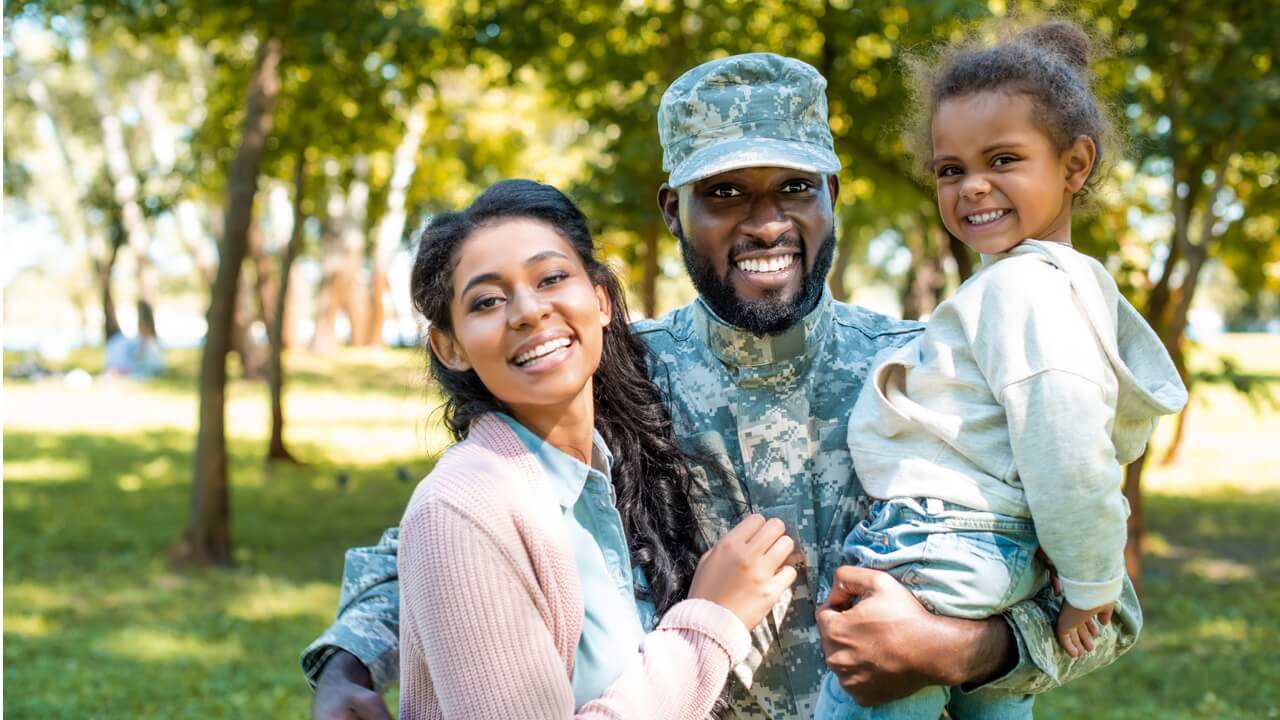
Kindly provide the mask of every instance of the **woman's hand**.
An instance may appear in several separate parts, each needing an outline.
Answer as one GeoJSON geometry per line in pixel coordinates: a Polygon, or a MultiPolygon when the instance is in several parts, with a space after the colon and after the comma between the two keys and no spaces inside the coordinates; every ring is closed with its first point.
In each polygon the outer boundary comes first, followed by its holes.
{"type": "Polygon", "coordinates": [[[759,624],[773,607],[779,597],[797,578],[797,570],[786,563],[795,545],[786,534],[783,522],[777,519],[765,520],[760,514],[752,514],[723,536],[700,560],[691,585],[689,597],[709,600],[729,609],[750,629],[759,624]]]}

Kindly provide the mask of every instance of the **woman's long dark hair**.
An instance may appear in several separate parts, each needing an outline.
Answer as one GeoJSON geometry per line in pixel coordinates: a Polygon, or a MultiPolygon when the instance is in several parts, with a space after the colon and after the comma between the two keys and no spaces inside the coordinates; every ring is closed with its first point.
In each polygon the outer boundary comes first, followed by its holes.
{"type": "MultiPolygon", "coordinates": [[[[568,241],[583,264],[592,283],[605,289],[611,302],[611,322],[604,328],[601,361],[593,377],[595,425],[615,457],[613,484],[634,564],[644,569],[649,585],[649,595],[660,616],[687,595],[699,556],[697,525],[690,499],[692,458],[677,445],[670,416],[657,387],[650,381],[645,367],[649,349],[630,329],[624,295],[615,274],[594,256],[594,245],[585,217],[569,198],[551,186],[525,180],[505,180],[490,187],[463,211],[437,215],[422,234],[411,277],[411,293],[414,306],[438,329],[451,333],[450,305],[453,295],[452,274],[457,262],[457,249],[477,228],[500,221],[525,218],[545,223],[568,241]]],[[[442,364],[428,346],[430,373],[444,392],[444,422],[455,439],[464,439],[473,420],[486,413],[506,410],[503,404],[488,390],[474,371],[453,371],[442,364]]]]}

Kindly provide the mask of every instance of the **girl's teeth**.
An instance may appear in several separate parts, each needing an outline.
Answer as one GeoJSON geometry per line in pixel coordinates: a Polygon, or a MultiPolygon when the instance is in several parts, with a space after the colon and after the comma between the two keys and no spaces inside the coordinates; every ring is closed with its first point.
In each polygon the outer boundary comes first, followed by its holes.
{"type": "Polygon", "coordinates": [[[966,219],[972,224],[977,225],[987,224],[1004,216],[1007,211],[1003,210],[999,210],[977,215],[970,216],[966,219]]]}

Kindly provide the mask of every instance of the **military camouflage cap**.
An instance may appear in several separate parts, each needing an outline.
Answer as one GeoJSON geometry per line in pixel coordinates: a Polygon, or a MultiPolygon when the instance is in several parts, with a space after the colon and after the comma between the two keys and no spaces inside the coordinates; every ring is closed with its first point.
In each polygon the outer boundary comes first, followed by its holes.
{"type": "Polygon", "coordinates": [[[841,166],[834,152],[825,93],[826,81],[814,67],[800,61],[767,52],[731,56],[705,63],[681,75],[664,93],[659,108],[659,134],[664,153],[663,168],[670,173],[669,185],[676,187],[730,170],[748,167],[782,167],[818,173],[835,173],[841,166]]]}

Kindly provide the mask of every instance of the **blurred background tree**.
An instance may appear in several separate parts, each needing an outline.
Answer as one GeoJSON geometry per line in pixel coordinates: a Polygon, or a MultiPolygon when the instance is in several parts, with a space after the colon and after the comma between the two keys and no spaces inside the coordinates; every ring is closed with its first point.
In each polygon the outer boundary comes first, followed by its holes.
{"type": "MultiPolygon", "coordinates": [[[[836,261],[828,283],[835,296],[922,318],[974,270],[974,259],[938,223],[932,190],[915,179],[900,133],[908,100],[902,57],[962,36],[975,20],[1012,15],[1024,24],[1043,16],[1043,3],[921,1],[866,7],[844,0],[671,0],[528,2],[453,0],[413,6],[369,0],[351,3],[191,1],[83,3],[49,1],[6,6],[6,197],[49,219],[85,269],[66,289],[86,321],[95,312],[102,339],[120,331],[118,287],[125,287],[138,309],[158,305],[162,329],[177,322],[164,312],[172,297],[208,293],[190,524],[173,558],[198,563],[230,561],[224,413],[228,353],[246,376],[265,378],[272,392],[268,459],[295,460],[284,444],[284,349],[415,344],[419,332],[407,303],[405,278],[415,230],[431,213],[464,205],[481,188],[502,177],[528,176],[564,187],[584,206],[608,254],[625,274],[639,315],[652,316],[692,298],[675,246],[653,205],[663,174],[655,118],[660,94],[680,73],[710,58],[765,49],[805,59],[828,79],[832,130],[842,164],[836,261]]],[[[1128,0],[1090,0],[1059,11],[1087,25],[1110,54],[1096,66],[1099,89],[1113,104],[1133,147],[1113,163],[1112,180],[1077,224],[1078,245],[1104,260],[1165,342],[1189,385],[1201,378],[1186,371],[1187,333],[1205,278],[1217,278],[1214,306],[1225,322],[1256,325],[1274,319],[1280,286],[1278,121],[1280,81],[1273,65],[1280,32],[1272,2],[1184,2],[1174,14],[1161,4],[1128,0]]],[[[1128,467],[1127,490],[1133,508],[1130,571],[1140,579],[1143,459],[1128,467]]],[[[1185,413],[1165,459],[1177,456],[1185,413]]],[[[1232,380],[1258,395],[1267,385],[1232,380]]]]}

